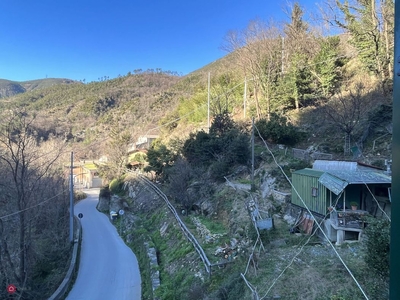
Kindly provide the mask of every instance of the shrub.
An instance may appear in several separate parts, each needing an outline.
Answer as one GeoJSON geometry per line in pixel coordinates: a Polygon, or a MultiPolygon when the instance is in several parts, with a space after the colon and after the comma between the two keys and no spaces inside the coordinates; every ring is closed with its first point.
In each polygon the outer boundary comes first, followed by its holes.
{"type": "Polygon", "coordinates": [[[365,241],[366,251],[365,261],[375,272],[383,277],[389,276],[389,265],[390,243],[390,222],[386,219],[368,218],[368,225],[365,230],[366,237],[367,237],[365,241]]]}
{"type": "Polygon", "coordinates": [[[109,189],[113,194],[120,195],[122,192],[123,194],[123,185],[124,183],[122,179],[120,178],[116,178],[111,181],[109,185],[109,189]]]}
{"type": "Polygon", "coordinates": [[[244,297],[246,290],[245,284],[243,280],[239,274],[235,272],[230,275],[228,275],[228,277],[223,286],[220,287],[216,293],[217,299],[225,300],[232,299],[230,300],[239,299],[244,299],[244,297]]]}
{"type": "Polygon", "coordinates": [[[188,292],[187,291],[187,295],[186,299],[204,299],[206,293],[206,289],[203,285],[202,282],[193,282],[191,286],[188,292]]]}
{"type": "Polygon", "coordinates": [[[235,123],[230,118],[228,114],[216,115],[209,134],[201,130],[195,134],[191,134],[189,138],[185,142],[182,151],[182,153],[189,163],[195,166],[210,167],[210,171],[213,175],[213,179],[222,180],[224,176],[230,173],[233,166],[241,164],[243,165],[247,164],[251,154],[250,149],[249,137],[238,129],[235,123]]]}
{"type": "Polygon", "coordinates": [[[85,199],[87,197],[86,193],[85,193],[82,191],[74,191],[74,197],[75,201],[77,201],[85,199]]]}
{"type": "Polygon", "coordinates": [[[262,119],[256,122],[256,126],[262,138],[274,143],[287,145],[292,146],[299,142],[302,136],[298,129],[289,122],[287,121],[286,117],[279,115],[275,113],[272,113],[269,121],[262,119]]]}

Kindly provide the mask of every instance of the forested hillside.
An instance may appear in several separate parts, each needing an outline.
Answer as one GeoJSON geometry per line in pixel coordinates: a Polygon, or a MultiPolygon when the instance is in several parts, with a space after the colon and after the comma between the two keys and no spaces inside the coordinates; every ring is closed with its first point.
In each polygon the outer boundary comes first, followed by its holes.
{"type": "MultiPolygon", "coordinates": [[[[125,169],[129,162],[141,161],[145,167],[142,171],[156,177],[176,206],[190,214],[194,208],[201,212],[202,223],[219,225],[226,236],[215,243],[229,243],[232,238],[239,238],[247,243],[239,264],[209,280],[189,280],[176,289],[182,278],[193,278],[199,267],[184,271],[176,271],[163,261],[160,272],[167,280],[156,295],[167,295],[165,299],[192,299],[187,295],[194,295],[200,299],[242,299],[257,295],[243,280],[240,271],[251,263],[254,267],[248,276],[259,287],[264,286],[259,274],[273,280],[285,266],[285,249],[271,243],[275,238],[286,239],[284,230],[260,237],[249,227],[246,210],[237,203],[250,201],[248,192],[234,192],[220,187],[228,178],[250,184],[254,197],[266,203],[271,214],[282,214],[285,207],[268,200],[273,197],[260,189],[269,181],[284,192],[291,189],[281,170],[290,175],[290,170],[306,167],[307,163],[282,156],[278,166],[265,148],[265,144],[286,151],[293,147],[330,154],[335,158],[360,161],[380,167],[391,158],[393,42],[394,1],[355,1],[351,3],[336,1],[324,8],[324,13],[314,20],[297,4],[291,6],[288,21],[282,25],[255,19],[245,28],[230,32],[222,43],[227,56],[185,76],[162,70],[135,70],[123,76],[88,83],[65,80],[49,80],[20,83],[0,80],[0,168],[2,172],[0,206],[0,280],[3,285],[12,281],[24,287],[19,299],[38,299],[38,294],[50,293],[59,280],[48,282],[61,269],[59,256],[69,250],[67,237],[68,197],[64,166],[73,150],[76,159],[108,157],[108,167],[100,170],[105,182],[124,183],[125,169]],[[259,251],[260,260],[246,260],[253,244],[260,239],[281,255],[275,269],[269,270],[270,253],[259,251]],[[147,134],[160,136],[147,153],[139,158],[126,155],[129,145],[147,134]],[[251,162],[251,123],[253,118],[257,129],[255,133],[255,159],[251,162]],[[252,168],[256,168],[256,179],[252,178],[252,168]],[[324,30],[328,24],[330,35],[324,30]],[[49,228],[57,228],[57,234],[49,228]]],[[[356,286],[343,284],[345,280],[325,281],[326,289],[313,289],[313,295],[307,294],[307,285],[303,275],[309,275],[305,267],[302,274],[290,273],[288,284],[295,285],[302,277],[302,287],[295,291],[284,282],[275,288],[281,299],[350,299],[353,292],[361,295],[356,286]],[[335,282],[344,288],[337,289],[335,282]]],[[[160,252],[175,249],[160,238],[158,227],[164,223],[158,216],[138,209],[141,231],[146,233],[160,252]]],[[[387,278],[383,276],[374,284],[367,275],[375,272],[362,263],[363,282],[374,299],[385,299],[387,278]]],[[[190,256],[186,249],[167,262],[175,266],[190,256]]],[[[320,253],[310,249],[302,259],[307,262],[320,253]]],[[[330,266],[342,275],[346,271],[333,262],[330,266]]],[[[289,246],[296,245],[300,238],[288,238],[289,246]]],[[[320,274],[312,271],[308,281],[315,281],[320,274]]],[[[317,260],[309,264],[314,271],[321,266],[317,260]]],[[[148,298],[151,288],[144,289],[148,298]]],[[[3,290],[0,297],[8,297],[3,290]]],[[[187,222],[194,222],[189,216],[187,222]]]]}
{"type": "Polygon", "coordinates": [[[69,84],[75,81],[67,79],[49,78],[45,79],[40,79],[21,82],[17,82],[4,79],[0,79],[0,99],[10,97],[27,91],[31,91],[37,89],[41,89],[55,85],[64,84],[69,84]]]}

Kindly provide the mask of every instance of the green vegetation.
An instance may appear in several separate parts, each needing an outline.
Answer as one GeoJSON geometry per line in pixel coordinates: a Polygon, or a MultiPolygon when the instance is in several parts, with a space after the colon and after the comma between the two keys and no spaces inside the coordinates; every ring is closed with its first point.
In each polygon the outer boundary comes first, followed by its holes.
{"type": "Polygon", "coordinates": [[[182,154],[189,163],[194,166],[208,167],[215,180],[222,181],[224,176],[228,175],[232,171],[232,167],[237,164],[246,164],[250,156],[250,152],[248,139],[248,135],[240,130],[236,123],[230,117],[227,112],[216,116],[210,128],[210,134],[200,130],[197,134],[191,134],[184,144],[182,150],[182,154]]]}
{"type": "Polygon", "coordinates": [[[165,145],[158,142],[154,142],[151,147],[148,151],[147,156],[147,160],[148,164],[143,171],[148,172],[154,172],[158,176],[165,174],[166,170],[173,165],[173,163],[176,157],[165,145]]]}
{"type": "MultiPolygon", "coordinates": [[[[25,144],[24,153],[39,165],[25,165],[27,171],[14,173],[30,175],[23,184],[11,181],[18,178],[7,168],[27,160],[1,152],[2,186],[9,187],[0,199],[5,214],[20,210],[26,218],[3,222],[3,232],[12,232],[25,241],[19,245],[11,243],[17,238],[2,235],[0,252],[2,278],[11,278],[26,286],[33,299],[50,293],[49,278],[59,271],[57,250],[68,252],[66,248],[65,195],[56,198],[42,219],[33,217],[40,213],[37,199],[46,199],[64,189],[65,181],[57,168],[43,177],[42,160],[60,146],[75,149],[81,160],[107,156],[108,164],[97,166],[101,176],[111,184],[100,191],[101,196],[108,196],[112,193],[125,197],[122,187],[127,164],[134,161],[140,166],[147,165],[142,171],[154,174],[180,213],[184,210],[188,227],[205,244],[190,216],[196,212],[202,225],[213,234],[225,235],[203,246],[214,263],[223,259],[214,254],[217,247],[229,245],[233,237],[244,244],[234,262],[214,269],[211,278],[201,277],[203,268],[199,257],[163,205],[152,207],[153,195],[132,206],[139,219],[124,235],[133,239],[130,243],[139,259],[143,283],[143,299],[153,299],[150,275],[152,269],[149,265],[145,243],[157,250],[162,285],[155,293],[161,299],[249,299],[253,296],[241,275],[247,269],[246,276],[261,296],[276,296],[285,299],[359,299],[363,296],[330,249],[313,238],[290,234],[288,226],[280,218],[287,205],[270,196],[265,199],[258,189],[275,179],[274,186],[286,191],[290,186],[270,154],[270,149],[288,177],[292,171],[310,166],[309,162],[299,161],[290,157],[290,146],[332,153],[335,158],[349,158],[353,145],[362,152],[366,163],[384,167],[383,160],[391,158],[392,83],[393,57],[393,2],[354,1],[352,8],[347,2],[336,1],[333,8],[337,13],[330,22],[339,25],[347,33],[331,37],[317,34],[321,31],[305,19],[306,11],[296,2],[290,12],[290,19],[280,27],[259,20],[250,22],[246,28],[227,35],[225,49],[229,52],[227,56],[184,77],[160,70],[136,70],[116,79],[102,78],[92,83],[62,82],[51,80],[20,83],[0,81],[7,93],[0,103],[3,121],[15,118],[9,123],[1,123],[1,131],[5,143],[4,149],[12,149],[25,144]],[[268,213],[277,214],[275,229],[259,233],[265,249],[256,246],[254,256],[249,260],[251,250],[258,235],[250,221],[246,206],[252,199],[248,192],[233,187],[238,183],[250,184],[251,154],[250,120],[254,117],[261,137],[272,145],[268,151],[255,133],[255,168],[264,167],[255,177],[255,200],[269,204],[268,213]],[[139,136],[158,133],[158,138],[145,155],[137,152],[128,158],[126,153],[139,136]],[[25,128],[12,128],[19,124],[16,116],[34,117],[35,121],[25,128]],[[20,186],[39,188],[26,199],[16,192],[20,186]],[[210,98],[210,128],[206,128],[208,95],[210,98]],[[211,76],[210,96],[207,88],[208,72],[211,76]],[[48,232],[49,225],[58,230],[56,234],[48,232]],[[160,232],[165,222],[168,226],[164,234],[160,232]],[[231,187],[225,184],[228,178],[233,182],[231,187]],[[23,144],[13,143],[24,137],[23,144]],[[275,144],[284,144],[283,150],[275,144]],[[49,244],[50,237],[57,241],[49,244]]],[[[346,245],[337,249],[372,299],[384,299],[387,295],[388,223],[371,221],[368,227],[365,257],[357,246],[346,245]]],[[[61,157],[50,161],[59,165],[69,158],[61,157]]]]}
{"type": "Polygon", "coordinates": [[[369,267],[380,276],[384,279],[389,277],[389,264],[390,242],[390,221],[386,219],[380,219],[368,218],[368,225],[365,231],[367,237],[365,242],[366,252],[365,260],[369,267]]]}
{"type": "Polygon", "coordinates": [[[123,188],[124,182],[123,178],[117,178],[115,179],[114,179],[110,182],[109,187],[110,192],[117,195],[124,195],[125,192],[123,188]]]}
{"type": "Polygon", "coordinates": [[[287,121],[286,117],[278,115],[279,114],[272,113],[269,121],[262,119],[257,121],[255,125],[261,137],[270,142],[292,146],[296,144],[301,140],[302,136],[300,132],[297,128],[287,121]]]}

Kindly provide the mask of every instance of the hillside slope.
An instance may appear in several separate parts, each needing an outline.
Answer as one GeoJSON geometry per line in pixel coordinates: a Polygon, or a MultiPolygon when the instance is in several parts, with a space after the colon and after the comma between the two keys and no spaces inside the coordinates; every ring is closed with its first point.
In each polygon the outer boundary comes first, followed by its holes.
{"type": "Polygon", "coordinates": [[[12,97],[12,96],[37,89],[41,89],[49,87],[54,85],[65,84],[70,84],[76,82],[69,79],[49,78],[44,79],[40,79],[27,81],[18,82],[4,79],[0,79],[0,99],[3,98],[12,97]]]}
{"type": "MultiPolygon", "coordinates": [[[[227,262],[219,250],[234,245],[240,245],[233,262],[216,269],[212,277],[208,278],[196,253],[181,232],[161,200],[154,195],[146,195],[146,189],[139,187],[135,190],[136,198],[124,199],[127,216],[131,213],[131,221],[116,225],[129,227],[123,234],[128,243],[132,243],[136,253],[143,252],[145,241],[157,249],[160,261],[161,287],[157,292],[161,299],[248,299],[252,296],[242,274],[258,289],[259,295],[284,299],[354,299],[363,297],[330,247],[313,237],[289,233],[290,226],[285,217],[288,206],[285,201],[277,201],[271,191],[276,190],[285,194],[291,191],[278,166],[283,166],[290,176],[290,169],[303,168],[303,164],[286,155],[291,149],[272,145],[281,156],[276,165],[261,142],[256,147],[256,157],[257,191],[251,196],[246,189],[239,190],[232,187],[249,185],[250,175],[248,166],[236,170],[229,178],[234,184],[217,183],[208,178],[209,170],[204,171],[200,180],[189,187],[193,189],[199,187],[208,189],[207,207],[199,207],[199,211],[183,217],[187,225],[201,242],[214,263],[227,262]],[[275,220],[276,230],[263,233],[261,246],[249,217],[247,204],[252,202],[252,197],[256,198],[275,220]],[[256,254],[249,256],[253,248],[256,254]],[[286,267],[288,272],[280,276],[286,267]],[[209,231],[215,238],[211,241],[209,231]]],[[[228,56],[184,77],[180,77],[166,72],[142,72],[100,82],[59,84],[39,89],[39,82],[30,82],[27,86],[15,85],[14,88],[26,91],[0,100],[2,111],[18,106],[30,113],[38,113],[39,126],[35,129],[44,140],[52,136],[63,138],[70,143],[73,150],[82,147],[77,158],[96,158],[106,154],[113,154],[117,148],[124,149],[127,145],[122,143],[110,148],[109,140],[128,134],[132,143],[139,135],[159,133],[164,143],[168,145],[172,137],[179,138],[182,143],[191,132],[207,129],[207,76],[212,73],[211,98],[211,112],[215,113],[226,103],[233,118],[245,128],[255,114],[255,94],[249,94],[247,103],[250,107],[244,117],[243,104],[243,74],[238,70],[232,57],[228,56]]],[[[347,80],[342,89],[350,88],[361,77],[369,86],[361,100],[374,105],[360,120],[351,145],[356,145],[363,154],[356,158],[368,163],[381,164],[391,156],[391,103],[379,94],[373,78],[359,72],[355,61],[349,61],[343,68],[347,80]]],[[[316,101],[297,110],[286,108],[281,110],[304,134],[304,139],[295,146],[302,149],[325,152],[336,158],[343,158],[343,145],[344,135],[328,121],[323,101],[316,101]]],[[[340,250],[363,284],[374,287],[362,257],[361,245],[348,244],[340,250]]],[[[198,198],[204,198],[204,190],[199,189],[198,198]]],[[[144,257],[142,262],[145,266],[149,262],[144,257]]],[[[345,159],[356,159],[350,155],[345,159]]],[[[152,293],[148,286],[148,296],[152,293]]],[[[180,203],[174,203],[180,209],[180,203]]]]}

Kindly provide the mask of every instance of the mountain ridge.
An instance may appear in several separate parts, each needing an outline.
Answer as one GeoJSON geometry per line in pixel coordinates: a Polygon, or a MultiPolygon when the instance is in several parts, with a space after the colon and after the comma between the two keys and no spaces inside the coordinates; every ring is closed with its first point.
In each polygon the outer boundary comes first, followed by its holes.
{"type": "Polygon", "coordinates": [[[45,78],[43,79],[38,79],[23,81],[16,81],[5,79],[0,79],[0,99],[3,98],[11,97],[18,94],[37,89],[46,88],[58,84],[67,84],[76,83],[77,81],[65,78],[45,78]]]}

